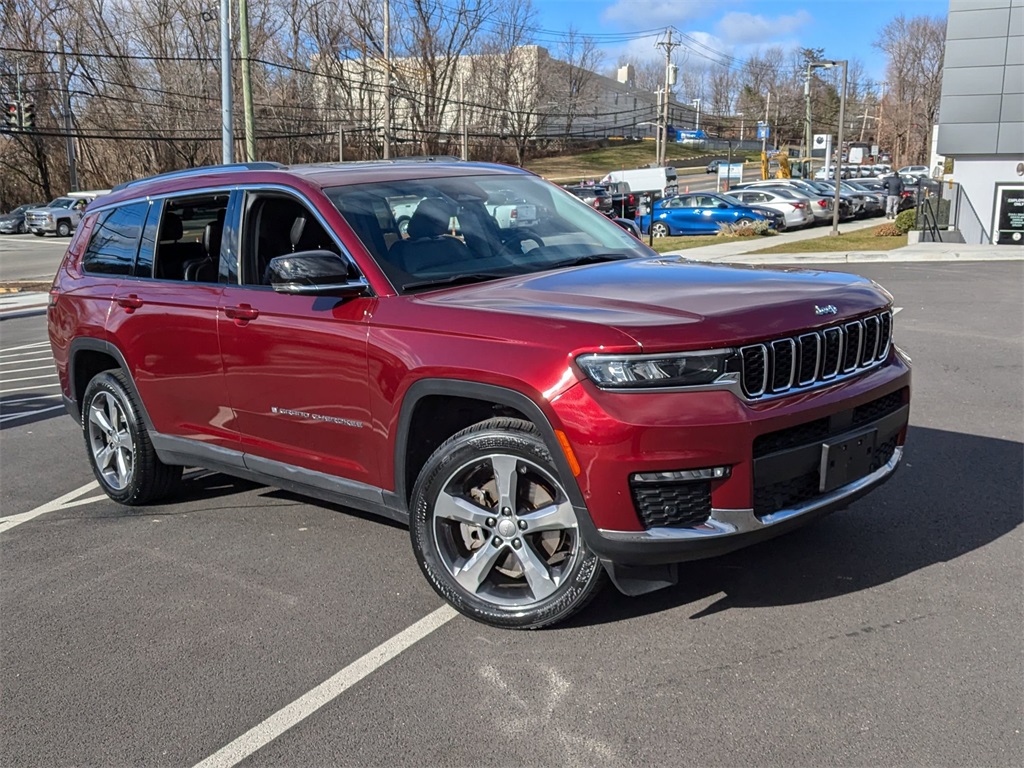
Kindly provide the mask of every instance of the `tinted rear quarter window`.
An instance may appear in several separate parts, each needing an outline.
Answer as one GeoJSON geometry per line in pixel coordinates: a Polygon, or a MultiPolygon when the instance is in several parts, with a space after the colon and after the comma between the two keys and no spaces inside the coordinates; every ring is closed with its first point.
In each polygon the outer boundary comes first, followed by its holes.
{"type": "Polygon", "coordinates": [[[118,208],[98,220],[83,258],[83,269],[89,273],[99,274],[128,275],[132,272],[149,204],[144,201],[118,208]]]}

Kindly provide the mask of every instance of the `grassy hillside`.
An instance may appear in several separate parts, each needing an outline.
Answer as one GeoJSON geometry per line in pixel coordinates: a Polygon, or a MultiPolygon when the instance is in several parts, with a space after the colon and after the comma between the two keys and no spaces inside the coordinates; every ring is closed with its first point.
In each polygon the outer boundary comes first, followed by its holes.
{"type": "MultiPolygon", "coordinates": [[[[570,182],[584,180],[598,180],[610,171],[647,166],[655,161],[655,144],[652,140],[597,149],[574,155],[547,158],[526,162],[526,168],[556,182],[570,182]]],[[[712,157],[707,151],[688,149],[670,144],[668,151],[668,163],[705,156],[712,157]]],[[[703,172],[703,166],[699,170],[703,172]]]]}
{"type": "MultiPolygon", "coordinates": [[[[646,141],[625,143],[588,151],[573,155],[545,158],[526,162],[526,168],[556,183],[570,183],[584,180],[597,181],[612,170],[640,168],[655,162],[655,141],[646,141]]],[[[706,163],[697,159],[726,158],[726,152],[688,148],[669,143],[667,165],[676,165],[678,174],[698,173],[703,174],[706,163]],[[690,167],[682,167],[683,161],[689,161],[690,167]]],[[[759,156],[736,152],[734,156],[734,162],[749,161],[759,161],[759,156]]]]}

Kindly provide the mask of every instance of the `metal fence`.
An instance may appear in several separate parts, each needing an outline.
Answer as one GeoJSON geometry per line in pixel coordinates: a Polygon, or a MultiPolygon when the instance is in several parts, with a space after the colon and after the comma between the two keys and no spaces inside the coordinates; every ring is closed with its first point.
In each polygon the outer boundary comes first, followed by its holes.
{"type": "Polygon", "coordinates": [[[992,242],[989,233],[979,217],[963,187],[959,183],[930,179],[922,179],[917,188],[916,203],[915,229],[921,230],[921,242],[962,242],[968,244],[986,244],[992,242]]]}

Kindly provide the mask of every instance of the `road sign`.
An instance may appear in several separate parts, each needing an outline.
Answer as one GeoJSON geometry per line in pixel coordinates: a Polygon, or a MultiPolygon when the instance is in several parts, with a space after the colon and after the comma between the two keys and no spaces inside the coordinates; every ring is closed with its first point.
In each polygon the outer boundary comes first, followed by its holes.
{"type": "Polygon", "coordinates": [[[757,139],[766,139],[770,137],[770,127],[767,123],[759,122],[757,126],[757,139]]]}
{"type": "Polygon", "coordinates": [[[725,179],[738,181],[742,181],[743,163],[737,163],[731,164],[721,163],[718,167],[718,177],[721,179],[725,179]]]}

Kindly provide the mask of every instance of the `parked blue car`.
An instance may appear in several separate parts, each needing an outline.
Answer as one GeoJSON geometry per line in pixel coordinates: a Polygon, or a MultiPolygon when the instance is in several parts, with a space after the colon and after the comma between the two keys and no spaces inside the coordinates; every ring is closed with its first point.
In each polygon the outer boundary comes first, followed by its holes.
{"type": "MultiPolygon", "coordinates": [[[[775,211],[748,206],[726,194],[714,193],[690,193],[667,198],[653,204],[653,235],[657,237],[676,235],[718,234],[720,224],[749,224],[759,221],[767,221],[776,229],[783,229],[782,215],[775,211]]],[[[651,215],[644,214],[637,217],[638,223],[645,234],[649,232],[651,215]]]]}

